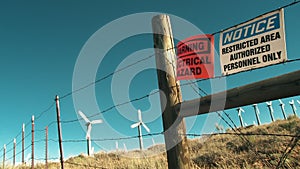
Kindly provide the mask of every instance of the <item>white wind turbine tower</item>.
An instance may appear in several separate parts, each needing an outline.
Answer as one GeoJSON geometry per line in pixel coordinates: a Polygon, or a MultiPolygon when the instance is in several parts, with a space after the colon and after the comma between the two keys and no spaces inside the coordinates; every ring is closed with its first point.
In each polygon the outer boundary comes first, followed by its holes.
{"type": "Polygon", "coordinates": [[[260,112],[258,107],[257,104],[253,104],[254,109],[257,121],[258,125],[262,124],[261,123],[259,116],[260,112]]]}
{"type": "Polygon", "coordinates": [[[127,152],[128,151],[125,143],[123,143],[124,151],[125,152],[127,152]]]}
{"type": "Polygon", "coordinates": [[[285,120],[287,119],[285,109],[284,110],[285,104],[281,101],[283,100],[279,99],[281,109],[285,120]]]}
{"type": "Polygon", "coordinates": [[[118,152],[119,149],[118,142],[117,140],[115,143],[116,152],[118,152]]]}
{"type": "Polygon", "coordinates": [[[273,116],[274,112],[272,105],[272,101],[268,102],[266,102],[267,105],[269,110],[272,122],[274,122],[274,114],[273,116]]]}
{"type": "Polygon", "coordinates": [[[135,128],[138,127],[139,139],[140,146],[140,150],[143,150],[143,146],[142,133],[141,126],[143,126],[145,130],[146,130],[149,134],[150,130],[145,124],[142,120],[142,117],[141,110],[138,110],[138,118],[139,122],[136,123],[131,125],[131,128],[135,128]]]}
{"type": "Polygon", "coordinates": [[[240,107],[237,109],[240,122],[242,128],[243,126],[244,128],[243,118],[242,120],[242,115],[241,115],[243,111],[244,114],[245,111],[240,107]]]}
{"type": "Polygon", "coordinates": [[[104,122],[100,119],[91,121],[87,118],[83,112],[79,110],[78,113],[84,120],[86,122],[87,130],[86,134],[87,144],[87,153],[89,157],[91,152],[92,152],[91,143],[91,133],[92,125],[94,124],[98,124],[104,122]]]}
{"type": "Polygon", "coordinates": [[[292,109],[295,116],[297,116],[296,110],[297,110],[296,106],[295,105],[295,101],[293,100],[291,101],[289,101],[289,103],[292,109]]]}

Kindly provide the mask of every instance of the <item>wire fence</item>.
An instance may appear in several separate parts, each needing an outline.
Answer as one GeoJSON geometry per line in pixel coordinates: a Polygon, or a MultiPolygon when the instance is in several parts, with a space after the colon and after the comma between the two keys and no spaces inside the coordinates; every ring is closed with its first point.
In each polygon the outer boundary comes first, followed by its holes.
{"type": "MultiPolygon", "coordinates": [[[[258,151],[256,146],[249,138],[249,136],[274,137],[285,138],[290,138],[290,140],[281,154],[278,162],[276,168],[282,167],[288,157],[299,143],[300,133],[294,134],[270,133],[246,133],[242,131],[240,127],[238,127],[230,115],[225,110],[221,112],[216,112],[219,117],[233,132],[222,132],[201,134],[193,133],[181,134],[188,137],[209,137],[216,136],[231,135],[239,137],[244,143],[248,144],[251,149],[249,150],[259,156],[265,155],[258,151]],[[225,117],[221,114],[225,114],[225,117]]],[[[4,158],[3,161],[5,163],[15,159],[17,155],[24,154],[25,151],[31,148],[33,143],[46,143],[46,141],[57,143],[60,141],[56,138],[50,138],[46,140],[44,137],[34,141],[27,141],[27,146],[16,152],[15,150],[18,147],[25,142],[32,134],[33,133],[28,133],[20,139],[24,131],[20,131],[14,138],[5,145],[6,148],[14,144],[17,146],[9,149],[4,148],[0,149],[3,153],[0,158],[4,158]],[[15,152],[12,156],[7,156],[7,154],[11,154],[11,152],[15,152]],[[18,138],[18,142],[14,143],[15,138],[18,138]]],[[[152,54],[112,72],[86,85],[65,94],[60,97],[62,101],[66,98],[72,96],[72,94],[79,92],[98,83],[102,82],[115,74],[119,73],[128,69],[149,59],[153,58],[156,54],[152,54]]],[[[209,94],[197,85],[200,82],[207,80],[218,79],[236,75],[235,73],[230,75],[222,75],[207,79],[201,79],[193,81],[189,81],[180,85],[181,87],[189,85],[195,93],[202,97],[209,94]]],[[[98,116],[107,112],[111,111],[115,108],[143,100],[144,99],[148,99],[149,97],[159,93],[158,89],[157,91],[120,103],[115,104],[107,108],[100,112],[91,115],[86,118],[98,116]]],[[[133,136],[114,138],[94,138],[90,140],[93,142],[114,141],[136,139],[143,137],[151,137],[165,134],[163,131],[161,132],[133,136]]],[[[36,115],[35,122],[39,122],[40,118],[48,112],[53,111],[56,102],[52,101],[48,107],[36,115]]],[[[98,166],[74,163],[67,160],[66,159],[65,164],[93,168],[105,168],[98,166]]],[[[67,139],[61,141],[66,144],[73,143],[82,143],[88,141],[85,139],[67,139]]],[[[38,158],[34,157],[31,160],[43,161],[48,160],[59,160],[59,157],[42,157],[38,158]]],[[[74,123],[83,120],[83,118],[75,118],[77,119],[63,120],[60,122],[63,124],[74,123]]],[[[286,62],[268,66],[269,67],[281,64],[286,64],[300,61],[300,58],[288,60],[286,62]]],[[[287,5],[280,7],[282,8],[286,8],[299,3],[300,1],[295,1],[287,5]]],[[[45,125],[49,127],[58,122],[55,120],[45,125]]],[[[24,125],[26,129],[32,122],[29,121],[24,125]]],[[[34,132],[45,132],[45,129],[38,129],[34,132]]],[[[214,35],[222,32],[222,30],[212,33],[214,35]]],[[[176,48],[171,48],[165,51],[173,50],[176,48]]],[[[253,70],[248,70],[240,73],[248,72],[253,70]]],[[[264,69],[267,67],[262,67],[260,69],[264,69]]],[[[273,11],[269,11],[268,13],[273,11]]]]}

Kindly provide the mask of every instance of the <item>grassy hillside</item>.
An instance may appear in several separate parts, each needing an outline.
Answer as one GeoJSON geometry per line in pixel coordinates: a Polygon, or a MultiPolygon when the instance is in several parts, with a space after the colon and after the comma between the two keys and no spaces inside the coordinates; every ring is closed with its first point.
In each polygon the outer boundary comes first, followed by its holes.
{"type": "MultiPolygon", "coordinates": [[[[284,168],[300,168],[300,147],[297,138],[286,136],[270,136],[265,134],[296,135],[300,135],[300,122],[299,118],[293,117],[289,117],[288,120],[279,120],[271,124],[244,128],[236,132],[229,130],[223,134],[213,135],[189,140],[189,147],[191,159],[191,165],[195,168],[276,168],[277,165],[284,152],[291,151],[287,155],[285,162],[283,165],[284,168]],[[245,135],[235,135],[235,133],[242,133],[245,135]]],[[[135,151],[128,152],[108,153],[98,153],[93,156],[95,157],[88,157],[81,155],[71,158],[66,161],[65,168],[76,169],[88,168],[92,169],[97,167],[101,168],[118,169],[128,169],[132,168],[151,169],[155,168],[159,169],[163,169],[167,168],[166,152],[161,154],[149,157],[149,154],[152,154],[164,148],[163,145],[158,145],[143,152],[135,151]],[[128,158],[131,156],[135,156],[138,155],[142,158],[128,158]]],[[[59,164],[53,162],[48,168],[59,168],[59,164]]],[[[37,168],[44,168],[43,164],[36,167],[37,168]]],[[[26,169],[29,167],[18,167],[26,169]]]]}

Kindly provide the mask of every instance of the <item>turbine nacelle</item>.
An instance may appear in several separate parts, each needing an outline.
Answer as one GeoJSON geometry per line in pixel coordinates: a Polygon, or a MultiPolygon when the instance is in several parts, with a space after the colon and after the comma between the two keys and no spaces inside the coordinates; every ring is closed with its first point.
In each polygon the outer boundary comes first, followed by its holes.
{"type": "Polygon", "coordinates": [[[91,121],[90,121],[83,112],[79,110],[78,113],[86,123],[85,126],[86,124],[87,128],[86,139],[90,139],[90,135],[93,123],[94,124],[99,124],[104,122],[100,119],[91,121]]]}
{"type": "Polygon", "coordinates": [[[141,110],[138,110],[138,118],[139,122],[135,123],[130,126],[131,128],[135,128],[139,126],[143,126],[146,131],[149,132],[150,132],[150,130],[142,120],[141,110]]]}
{"type": "Polygon", "coordinates": [[[293,100],[291,101],[289,101],[289,103],[292,107],[294,110],[298,110],[297,109],[295,105],[295,101],[293,100]]]}
{"type": "Polygon", "coordinates": [[[280,106],[284,107],[285,105],[281,99],[279,99],[280,105],[280,106]]]}
{"type": "Polygon", "coordinates": [[[141,127],[142,125],[144,129],[148,132],[150,132],[150,130],[142,120],[142,117],[141,110],[138,110],[138,120],[139,120],[138,122],[133,124],[129,127],[134,128],[138,127],[139,134],[140,150],[144,150],[143,149],[142,133],[141,127]]]}
{"type": "Polygon", "coordinates": [[[238,116],[241,116],[241,112],[242,113],[246,112],[240,107],[236,110],[238,111],[238,116]]]}

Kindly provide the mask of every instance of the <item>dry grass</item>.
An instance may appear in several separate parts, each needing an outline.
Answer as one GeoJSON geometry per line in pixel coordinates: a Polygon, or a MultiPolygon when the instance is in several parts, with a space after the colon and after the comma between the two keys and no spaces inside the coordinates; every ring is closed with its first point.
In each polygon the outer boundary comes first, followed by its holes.
{"type": "MultiPolygon", "coordinates": [[[[241,137],[242,136],[222,134],[224,135],[215,135],[198,139],[189,140],[189,148],[191,160],[191,164],[193,168],[246,168],[275,168],[282,154],[291,140],[291,137],[261,136],[257,136],[253,135],[241,137]]],[[[159,145],[142,152],[138,151],[107,153],[98,153],[93,156],[95,157],[88,157],[81,155],[71,158],[66,161],[65,168],[70,169],[80,169],[84,168],[89,169],[99,168],[118,169],[166,169],[167,167],[166,153],[162,153],[158,154],[159,150],[163,149],[164,145],[159,145]],[[136,155],[140,156],[140,158],[128,158],[136,155]],[[151,156],[148,155],[153,153],[159,155],[151,156]]],[[[260,134],[268,134],[272,133],[281,134],[300,134],[300,120],[295,117],[289,117],[289,120],[279,120],[271,124],[239,129],[240,132],[247,134],[259,133],[260,134]]],[[[300,147],[296,146],[291,152],[284,163],[284,168],[300,168],[300,147]]],[[[50,163],[48,169],[54,169],[59,168],[59,163],[50,163]]],[[[37,169],[44,168],[42,164],[36,167],[37,169]]],[[[21,166],[16,169],[27,169],[30,167],[21,167],[21,166]]],[[[233,133],[230,129],[227,133],[233,133]]]]}

